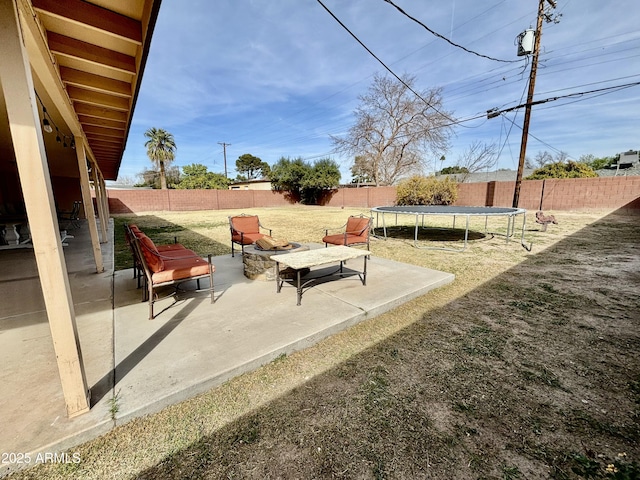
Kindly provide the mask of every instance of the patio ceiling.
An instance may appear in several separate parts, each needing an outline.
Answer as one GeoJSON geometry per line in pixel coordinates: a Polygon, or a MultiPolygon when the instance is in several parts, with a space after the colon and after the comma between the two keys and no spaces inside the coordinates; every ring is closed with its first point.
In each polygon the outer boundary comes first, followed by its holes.
{"type": "Polygon", "coordinates": [[[74,122],[82,131],[92,154],[106,180],[116,180],[124,151],[154,25],[160,5],[160,0],[30,0],[41,37],[46,44],[64,90],[75,115],[74,122]]]}

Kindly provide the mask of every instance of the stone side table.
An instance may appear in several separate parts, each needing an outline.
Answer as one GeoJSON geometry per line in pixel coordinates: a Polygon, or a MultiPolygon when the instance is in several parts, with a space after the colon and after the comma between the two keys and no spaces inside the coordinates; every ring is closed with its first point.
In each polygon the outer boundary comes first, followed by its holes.
{"type": "MultiPolygon", "coordinates": [[[[276,280],[275,262],[271,257],[283,254],[310,250],[308,246],[291,242],[292,248],[285,250],[264,250],[257,248],[255,244],[249,246],[245,246],[243,256],[244,276],[252,280],[271,281],[276,280]]],[[[286,276],[286,272],[281,272],[282,275],[286,276]]]]}

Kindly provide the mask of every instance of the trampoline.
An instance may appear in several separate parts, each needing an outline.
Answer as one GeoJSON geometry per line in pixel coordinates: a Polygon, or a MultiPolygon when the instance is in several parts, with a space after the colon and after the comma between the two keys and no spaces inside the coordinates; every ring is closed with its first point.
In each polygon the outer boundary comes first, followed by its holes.
{"type": "MultiPolygon", "coordinates": [[[[515,229],[515,223],[518,215],[522,215],[522,225],[520,239],[521,245],[530,252],[532,246],[527,246],[524,242],[524,234],[526,226],[526,210],[521,208],[499,207],[471,207],[465,206],[422,205],[418,206],[385,206],[375,207],[370,210],[376,213],[376,227],[379,227],[380,216],[382,220],[382,227],[385,239],[387,239],[387,227],[385,215],[395,215],[397,224],[398,215],[415,215],[414,247],[418,248],[457,251],[464,251],[468,245],[470,217],[485,217],[485,233],[487,233],[487,227],[488,217],[507,217],[506,243],[513,236],[515,229]],[[424,219],[428,216],[448,216],[453,217],[453,226],[455,230],[456,217],[464,217],[466,221],[464,236],[464,243],[462,248],[455,248],[424,246],[418,242],[418,233],[420,226],[424,228],[424,219]]],[[[498,234],[494,232],[488,232],[494,235],[498,234]]]]}

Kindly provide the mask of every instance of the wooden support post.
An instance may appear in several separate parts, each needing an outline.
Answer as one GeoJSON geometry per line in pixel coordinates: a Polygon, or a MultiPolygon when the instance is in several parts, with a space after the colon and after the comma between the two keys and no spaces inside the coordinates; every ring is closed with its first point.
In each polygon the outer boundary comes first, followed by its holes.
{"type": "Polygon", "coordinates": [[[88,411],[90,406],[86,379],[75,319],[75,313],[61,241],[43,138],[40,124],[30,63],[25,48],[15,0],[0,0],[0,82],[4,97],[23,195],[41,284],[68,415],[72,417],[88,411]]]}
{"type": "Polygon", "coordinates": [[[107,234],[107,230],[106,226],[107,218],[104,211],[103,204],[103,192],[101,187],[101,183],[99,179],[97,166],[94,163],[91,170],[92,182],[93,180],[96,200],[96,206],[100,222],[101,237],[103,243],[108,241],[107,234]]]}
{"type": "Polygon", "coordinates": [[[107,223],[109,220],[109,198],[107,195],[107,185],[105,182],[101,171],[100,176],[100,193],[103,195],[100,197],[102,200],[101,204],[105,222],[104,226],[105,232],[107,229],[107,223]]]}
{"type": "Polygon", "coordinates": [[[106,242],[107,228],[107,223],[109,220],[109,212],[107,200],[107,194],[101,172],[95,168],[93,171],[93,181],[96,191],[96,204],[100,213],[100,225],[106,242]]]}
{"type": "Polygon", "coordinates": [[[89,178],[84,142],[77,142],[76,147],[76,152],[80,176],[80,180],[83,203],[91,238],[94,259],[96,266],[96,272],[100,273],[104,272],[104,266],[96,222],[94,209],[90,191],[89,178]]]}

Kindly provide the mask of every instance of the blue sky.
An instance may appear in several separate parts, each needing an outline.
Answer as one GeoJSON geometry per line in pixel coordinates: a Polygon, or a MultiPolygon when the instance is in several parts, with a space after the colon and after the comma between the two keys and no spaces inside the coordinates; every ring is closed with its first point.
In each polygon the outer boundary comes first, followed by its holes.
{"type": "MultiPolygon", "coordinates": [[[[144,146],[144,131],[151,127],[166,129],[174,135],[178,149],[174,165],[204,164],[213,172],[224,173],[223,142],[227,143],[227,169],[230,177],[235,177],[235,159],[247,152],[273,165],[280,157],[301,157],[310,161],[330,157],[340,164],[344,182],[349,182],[351,159],[333,154],[330,135],[343,136],[354,122],[353,112],[376,75],[387,71],[331,17],[317,0],[163,0],[152,42],[119,176],[133,178],[150,165],[144,146]]],[[[416,90],[441,87],[444,107],[458,119],[478,118],[458,125],[443,164],[433,159],[426,159],[435,168],[453,165],[474,140],[498,144],[501,152],[495,168],[517,168],[524,108],[489,120],[483,114],[492,107],[507,108],[525,102],[530,63],[516,55],[515,37],[527,28],[535,28],[537,0],[453,0],[442,2],[393,1],[433,30],[477,53],[518,63],[497,62],[465,52],[436,37],[382,0],[321,0],[373,53],[398,75],[414,75],[416,90]]],[[[560,23],[544,23],[535,100],[640,81],[640,4],[635,0],[618,0],[614,5],[596,0],[557,0],[556,13],[561,13],[560,23]]],[[[640,85],[613,92],[564,99],[533,107],[527,153],[530,158],[543,149],[555,154],[561,151],[576,159],[584,154],[607,156],[640,146],[640,85]]]]}

